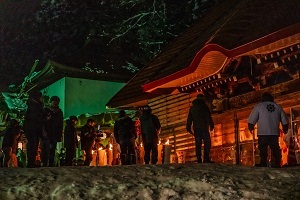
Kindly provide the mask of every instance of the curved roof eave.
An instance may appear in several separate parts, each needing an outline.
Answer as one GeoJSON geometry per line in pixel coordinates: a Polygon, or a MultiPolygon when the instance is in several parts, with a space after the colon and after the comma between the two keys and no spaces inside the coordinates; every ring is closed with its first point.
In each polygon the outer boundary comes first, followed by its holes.
{"type": "MultiPolygon", "coordinates": [[[[201,49],[197,53],[191,63],[188,67],[181,70],[172,74],[157,80],[155,80],[144,85],[142,85],[143,92],[150,92],[163,85],[189,75],[193,73],[197,70],[201,70],[201,62],[210,52],[215,51],[225,56],[224,61],[228,58],[230,58],[249,53],[250,51],[253,54],[255,50],[260,48],[282,40],[292,36],[298,34],[296,38],[300,38],[300,23],[290,26],[250,42],[230,50],[223,47],[218,44],[211,43],[207,44],[201,49]]],[[[222,66],[217,66],[213,68],[216,69],[213,74],[217,73],[222,66]]],[[[298,41],[290,41],[289,40],[290,44],[300,42],[298,41]]],[[[259,53],[258,49],[255,53],[259,53]]],[[[220,62],[223,63],[225,62],[220,62]]]]}

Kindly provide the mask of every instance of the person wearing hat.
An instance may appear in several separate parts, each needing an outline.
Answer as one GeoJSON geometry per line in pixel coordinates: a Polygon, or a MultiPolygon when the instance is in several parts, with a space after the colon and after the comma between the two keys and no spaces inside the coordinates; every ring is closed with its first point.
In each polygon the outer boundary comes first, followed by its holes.
{"type": "Polygon", "coordinates": [[[57,96],[52,96],[50,99],[50,106],[46,107],[49,111],[49,118],[46,122],[45,126],[45,130],[50,143],[49,157],[48,162],[49,166],[52,167],[55,165],[55,155],[57,143],[62,141],[63,123],[63,113],[61,109],[59,108],[60,98],[57,96]]]}
{"type": "Polygon", "coordinates": [[[77,117],[75,116],[70,116],[70,118],[66,121],[66,125],[64,131],[64,146],[66,149],[66,166],[72,166],[73,162],[73,160],[75,157],[76,148],[78,147],[78,143],[76,129],[76,125],[78,121],[77,117]]]}
{"type": "Polygon", "coordinates": [[[27,163],[27,167],[31,168],[38,167],[36,161],[36,157],[38,152],[39,140],[42,135],[45,121],[45,115],[43,105],[43,97],[41,92],[39,91],[33,90],[29,92],[29,97],[27,103],[27,108],[23,124],[23,129],[26,137],[28,141],[27,144],[27,157],[28,161],[27,163]]]}

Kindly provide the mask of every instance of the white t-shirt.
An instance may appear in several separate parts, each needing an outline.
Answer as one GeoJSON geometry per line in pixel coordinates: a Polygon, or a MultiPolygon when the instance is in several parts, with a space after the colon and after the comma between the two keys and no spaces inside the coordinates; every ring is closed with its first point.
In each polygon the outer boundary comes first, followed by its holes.
{"type": "Polygon", "coordinates": [[[248,123],[254,124],[254,126],[257,122],[257,135],[278,135],[280,134],[279,129],[280,122],[283,126],[284,125],[288,124],[288,119],[286,115],[281,106],[280,106],[273,102],[268,101],[266,102],[262,102],[255,106],[252,111],[248,119],[248,123]]]}

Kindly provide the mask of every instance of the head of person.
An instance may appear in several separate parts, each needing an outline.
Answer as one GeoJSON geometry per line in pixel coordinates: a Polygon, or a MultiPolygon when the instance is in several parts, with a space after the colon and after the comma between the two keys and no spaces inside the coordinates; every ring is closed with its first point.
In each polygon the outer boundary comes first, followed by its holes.
{"type": "Polygon", "coordinates": [[[198,94],[196,98],[196,99],[191,103],[195,106],[202,104],[205,104],[205,98],[204,94],[198,94]]]}
{"type": "Polygon", "coordinates": [[[205,100],[205,98],[204,94],[198,94],[196,98],[198,99],[205,100]]]}
{"type": "Polygon", "coordinates": [[[151,114],[152,112],[152,110],[150,106],[148,105],[146,106],[145,106],[142,108],[143,112],[143,114],[151,114]]]}
{"type": "Polygon", "coordinates": [[[70,116],[69,120],[74,124],[77,124],[78,120],[79,119],[75,116],[70,116]]]}
{"type": "Polygon", "coordinates": [[[57,96],[52,96],[50,99],[50,103],[51,107],[58,107],[58,106],[60,102],[60,98],[57,96]]]}
{"type": "Polygon", "coordinates": [[[125,117],[126,116],[126,112],[124,110],[120,110],[119,113],[119,117],[125,117]]]}
{"type": "Polygon", "coordinates": [[[91,126],[94,126],[95,124],[95,123],[94,119],[90,118],[87,120],[87,124],[91,126]]]}
{"type": "Polygon", "coordinates": [[[261,99],[262,102],[266,102],[269,101],[270,102],[274,102],[274,98],[270,93],[266,92],[262,94],[261,99]]]}
{"type": "Polygon", "coordinates": [[[205,104],[205,103],[204,99],[196,98],[196,99],[192,101],[192,105],[195,106],[199,106],[205,104]]]}
{"type": "Polygon", "coordinates": [[[29,92],[29,98],[35,101],[39,102],[43,102],[43,97],[42,92],[41,92],[37,90],[33,90],[29,92]]]}

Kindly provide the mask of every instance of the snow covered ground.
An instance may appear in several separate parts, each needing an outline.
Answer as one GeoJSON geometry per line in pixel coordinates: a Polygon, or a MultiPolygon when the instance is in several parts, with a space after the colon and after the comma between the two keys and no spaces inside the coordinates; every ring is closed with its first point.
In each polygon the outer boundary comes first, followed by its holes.
{"type": "Polygon", "coordinates": [[[137,165],[126,166],[82,167],[83,166],[66,167],[44,168],[0,168],[0,200],[18,199],[22,200],[41,199],[55,199],[59,200],[78,199],[137,199],[141,200],[146,199],[187,199],[255,199],[300,199],[300,166],[276,169],[272,168],[263,168],[207,163],[209,164],[192,164],[137,165]]]}

